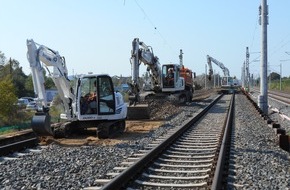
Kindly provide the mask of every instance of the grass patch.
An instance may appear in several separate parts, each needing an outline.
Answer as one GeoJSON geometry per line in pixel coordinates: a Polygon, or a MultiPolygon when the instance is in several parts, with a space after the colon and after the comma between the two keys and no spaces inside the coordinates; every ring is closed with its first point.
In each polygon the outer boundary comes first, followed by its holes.
{"type": "MultiPolygon", "coordinates": [[[[281,84],[281,91],[285,92],[290,93],[290,79],[282,79],[281,84]]],[[[276,81],[271,81],[271,83],[268,83],[269,87],[268,86],[269,90],[274,90],[279,91],[280,89],[280,80],[274,80],[276,81]]]]}

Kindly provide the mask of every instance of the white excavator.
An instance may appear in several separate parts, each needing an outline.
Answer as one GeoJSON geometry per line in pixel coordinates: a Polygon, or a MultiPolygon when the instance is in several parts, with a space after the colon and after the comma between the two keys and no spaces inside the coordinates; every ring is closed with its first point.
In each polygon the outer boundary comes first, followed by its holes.
{"type": "MultiPolygon", "coordinates": [[[[135,38],[132,43],[132,48],[130,63],[131,61],[132,77],[132,81],[129,85],[131,89],[131,94],[129,98],[130,102],[130,105],[135,104],[144,100],[152,98],[168,98],[172,100],[182,104],[187,102],[191,102],[194,93],[193,74],[191,70],[185,67],[182,63],[178,64],[168,64],[160,65],[158,57],[154,55],[152,47],[148,46],[143,42],[140,42],[138,38],[135,38]],[[149,75],[148,79],[145,81],[142,87],[141,82],[139,75],[139,70],[141,63],[147,66],[147,71],[149,75]]],[[[182,49],[181,51],[181,60],[182,58],[182,49]]]]}
{"type": "Polygon", "coordinates": [[[71,88],[71,82],[68,78],[68,73],[64,57],[60,56],[58,52],[47,47],[36,43],[30,38],[27,42],[27,49],[28,47],[27,57],[31,67],[34,90],[37,104],[37,111],[31,122],[32,130],[39,136],[67,137],[73,130],[85,129],[93,127],[97,128],[97,136],[100,138],[108,138],[117,133],[125,131],[125,120],[127,116],[127,106],[124,102],[122,94],[115,92],[111,77],[106,74],[92,74],[80,75],[75,79],[76,86],[71,88]],[[44,68],[46,68],[56,87],[64,108],[64,113],[60,114],[60,118],[62,122],[51,125],[51,117],[49,113],[49,108],[46,96],[44,82],[44,68]],[[48,69],[53,67],[53,72],[48,69]]]}
{"type": "Polygon", "coordinates": [[[230,76],[230,74],[229,70],[223,63],[212,57],[208,55],[207,56],[207,62],[209,66],[209,75],[208,77],[210,81],[213,74],[213,71],[212,62],[216,64],[216,65],[222,69],[224,75],[221,79],[221,92],[224,93],[232,93],[237,90],[238,86],[237,79],[236,81],[235,77],[230,76]]]}

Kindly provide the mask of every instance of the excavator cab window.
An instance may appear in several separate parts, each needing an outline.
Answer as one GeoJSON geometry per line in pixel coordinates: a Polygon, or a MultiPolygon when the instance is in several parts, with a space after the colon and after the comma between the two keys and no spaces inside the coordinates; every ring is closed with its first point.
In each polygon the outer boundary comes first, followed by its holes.
{"type": "Polygon", "coordinates": [[[164,64],[162,68],[163,86],[165,88],[174,88],[174,81],[175,75],[175,71],[173,66],[165,65],[164,64]]]}
{"type": "Polygon", "coordinates": [[[96,114],[98,113],[97,104],[97,78],[95,77],[84,77],[86,78],[82,78],[80,88],[81,95],[80,100],[80,110],[82,115],[91,114],[96,114]]]}
{"type": "Polygon", "coordinates": [[[233,77],[230,77],[226,76],[222,78],[222,82],[221,85],[224,86],[232,86],[233,84],[233,77]]]}
{"type": "Polygon", "coordinates": [[[81,94],[80,101],[80,107],[81,115],[94,114],[102,115],[107,114],[114,114],[115,112],[115,106],[113,86],[110,77],[105,75],[100,75],[102,76],[92,77],[86,77],[82,78],[81,83],[80,90],[81,94]]]}
{"type": "Polygon", "coordinates": [[[222,77],[221,84],[223,86],[227,86],[227,77],[222,77]]]}
{"type": "Polygon", "coordinates": [[[98,76],[98,95],[99,109],[99,113],[100,115],[113,114],[115,113],[115,98],[114,89],[112,81],[110,77],[106,75],[100,75],[102,76],[98,76]]]}

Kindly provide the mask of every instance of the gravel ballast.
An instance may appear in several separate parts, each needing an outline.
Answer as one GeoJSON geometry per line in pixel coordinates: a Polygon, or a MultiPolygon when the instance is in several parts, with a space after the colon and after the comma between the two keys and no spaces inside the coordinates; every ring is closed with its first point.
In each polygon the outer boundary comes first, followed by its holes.
{"type": "Polygon", "coordinates": [[[232,189],[281,189],[285,190],[290,188],[290,162],[289,153],[279,148],[278,144],[278,140],[272,128],[267,125],[266,121],[262,119],[258,113],[244,95],[236,95],[236,101],[235,126],[233,132],[234,137],[233,138],[231,166],[231,170],[230,174],[231,176],[228,181],[233,184],[227,188],[232,189]]]}
{"type": "MultiPolygon", "coordinates": [[[[180,108],[180,113],[172,117],[156,130],[149,132],[145,137],[139,138],[135,138],[128,142],[119,144],[112,146],[105,146],[101,145],[74,147],[65,147],[53,144],[40,148],[40,152],[27,152],[27,154],[15,160],[0,161],[0,166],[1,170],[0,177],[0,189],[81,189],[89,186],[93,186],[95,178],[103,178],[107,172],[111,170],[126,158],[133,154],[147,145],[156,138],[164,134],[170,129],[179,124],[186,119],[196,114],[199,110],[207,105],[214,97],[213,96],[203,102],[195,103],[191,105],[180,108]]],[[[244,157],[237,157],[236,163],[240,166],[237,170],[233,182],[239,184],[248,184],[248,186],[244,186],[243,189],[260,189],[259,187],[263,187],[262,189],[268,189],[273,186],[276,189],[286,189],[290,187],[289,180],[289,154],[278,147],[276,136],[261,118],[252,112],[256,111],[248,108],[251,106],[243,95],[238,95],[236,99],[236,115],[235,140],[236,154],[240,154],[244,157]]]]}
{"type": "MultiPolygon", "coordinates": [[[[43,147],[38,147],[39,151],[35,151],[31,152],[27,150],[26,154],[14,160],[5,160],[0,161],[1,172],[0,175],[0,189],[74,189],[81,189],[89,186],[93,186],[96,178],[101,178],[114,167],[124,160],[124,158],[128,157],[149,144],[151,142],[158,137],[166,133],[166,131],[179,124],[188,117],[190,117],[199,110],[207,105],[211,101],[210,97],[208,100],[179,108],[174,107],[172,110],[174,116],[168,115],[167,120],[164,125],[155,130],[148,133],[144,138],[144,134],[139,138],[134,137],[133,139],[128,142],[122,143],[115,145],[101,145],[74,147],[68,147],[60,146],[54,143],[43,147]],[[180,112],[179,115],[175,113],[180,112]]],[[[166,111],[170,114],[170,108],[166,111]]]]}

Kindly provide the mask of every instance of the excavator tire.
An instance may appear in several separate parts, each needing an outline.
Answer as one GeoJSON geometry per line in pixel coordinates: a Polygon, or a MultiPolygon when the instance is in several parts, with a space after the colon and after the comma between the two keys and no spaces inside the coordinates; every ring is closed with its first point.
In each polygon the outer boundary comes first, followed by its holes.
{"type": "Polygon", "coordinates": [[[185,94],[183,94],[179,96],[179,104],[183,105],[184,104],[187,102],[187,98],[185,94]]]}
{"type": "Polygon", "coordinates": [[[124,132],[126,127],[126,123],[125,120],[122,120],[117,123],[116,132],[119,133],[123,133],[124,132]]]}
{"type": "Polygon", "coordinates": [[[54,138],[66,138],[70,136],[72,132],[71,125],[72,125],[71,122],[64,122],[66,123],[61,123],[61,124],[54,128],[54,138]]]}
{"type": "Polygon", "coordinates": [[[35,113],[37,114],[33,116],[31,123],[32,130],[36,133],[37,136],[54,136],[54,132],[51,127],[50,120],[51,120],[51,116],[49,114],[45,113],[35,113]]]}
{"type": "Polygon", "coordinates": [[[125,130],[126,125],[125,120],[121,120],[119,121],[113,122],[111,123],[103,124],[97,128],[97,135],[99,139],[105,139],[113,137],[124,132],[125,130]]]}
{"type": "Polygon", "coordinates": [[[135,106],[129,106],[127,112],[127,119],[130,120],[135,120],[146,119],[150,119],[150,116],[148,104],[138,104],[135,106]]]}
{"type": "Polygon", "coordinates": [[[106,130],[98,130],[97,133],[97,137],[100,139],[105,139],[109,138],[109,132],[106,130]]]}

